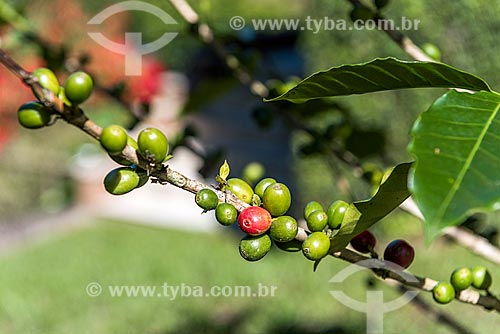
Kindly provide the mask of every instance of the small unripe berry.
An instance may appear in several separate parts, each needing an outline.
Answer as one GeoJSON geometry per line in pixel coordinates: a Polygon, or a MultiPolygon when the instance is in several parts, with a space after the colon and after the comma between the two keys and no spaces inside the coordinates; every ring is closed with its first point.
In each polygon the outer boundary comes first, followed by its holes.
{"type": "Polygon", "coordinates": [[[165,158],[169,148],[168,140],[166,136],[159,130],[155,128],[146,128],[141,131],[138,136],[138,151],[142,157],[150,163],[154,164],[158,164],[162,163],[165,158]]]}
{"type": "Polygon", "coordinates": [[[270,212],[272,216],[280,216],[286,213],[290,207],[291,203],[291,195],[289,190],[287,186],[282,183],[276,183],[267,187],[262,197],[263,207],[270,212]]]}
{"type": "Polygon", "coordinates": [[[80,71],[71,74],[67,79],[64,84],[65,90],[65,95],[69,101],[73,103],[78,104],[82,103],[89,98],[92,93],[93,87],[93,81],[91,77],[87,73],[80,71]]]}
{"type": "Polygon", "coordinates": [[[414,257],[414,250],[412,246],[408,244],[405,240],[397,239],[389,243],[384,252],[384,260],[392,262],[404,268],[408,268],[413,261],[414,257]]]}
{"type": "Polygon", "coordinates": [[[272,223],[272,217],[268,211],[260,207],[255,206],[251,206],[246,208],[242,211],[238,217],[238,223],[241,230],[248,234],[253,236],[262,234],[266,232],[270,227],[272,223]]]}
{"type": "Polygon", "coordinates": [[[297,234],[298,230],[298,226],[297,222],[293,217],[289,216],[281,216],[273,219],[270,229],[270,235],[272,239],[278,242],[287,242],[293,240],[297,234]]]}
{"type": "Polygon", "coordinates": [[[196,204],[201,208],[207,211],[212,210],[216,208],[218,204],[218,197],[216,193],[210,189],[205,188],[200,190],[196,193],[195,200],[196,204]]]}
{"type": "Polygon", "coordinates": [[[129,167],[121,167],[113,170],[107,174],[104,180],[104,184],[105,188],[110,194],[117,195],[122,195],[127,193],[131,191],[137,187],[140,181],[140,177],[134,169],[129,167]]]}
{"type": "MultiPolygon", "coordinates": [[[[39,84],[44,88],[51,91],[57,96],[58,92],[59,92],[60,86],[59,82],[56,76],[53,71],[47,68],[42,67],[36,69],[32,72],[32,76],[36,78],[39,84]]],[[[33,89],[33,92],[38,99],[42,100],[44,98],[38,95],[37,91],[33,89]]]]}
{"type": "Polygon", "coordinates": [[[258,181],[263,177],[265,173],[265,169],[263,165],[261,163],[257,162],[251,162],[245,166],[242,172],[243,179],[250,184],[254,184],[258,181]]]}
{"type": "Polygon", "coordinates": [[[477,266],[473,268],[472,269],[472,286],[476,288],[476,289],[485,290],[489,289],[492,283],[492,279],[491,275],[487,269],[483,266],[477,266]]]}
{"type": "Polygon", "coordinates": [[[349,204],[344,201],[340,200],[337,200],[330,205],[327,211],[328,219],[328,224],[331,229],[336,229],[340,228],[341,225],[345,215],[349,206],[349,204]]]}
{"type": "Polygon", "coordinates": [[[304,208],[303,215],[305,220],[312,212],[319,210],[322,211],[324,211],[323,207],[322,206],[319,202],[315,201],[309,201],[304,208]]]}
{"type": "Polygon", "coordinates": [[[278,182],[275,179],[271,178],[264,178],[257,183],[254,190],[255,190],[255,194],[257,194],[261,199],[263,196],[264,192],[267,188],[269,186],[278,182]]]}
{"type": "Polygon", "coordinates": [[[433,44],[429,43],[426,43],[422,45],[422,49],[424,52],[426,54],[431,58],[434,60],[439,61],[441,58],[441,52],[437,46],[433,44]]]}
{"type": "Polygon", "coordinates": [[[447,282],[439,282],[433,289],[433,297],[435,301],[441,304],[446,304],[450,302],[454,299],[455,295],[455,290],[453,286],[449,283],[447,282]]]}
{"type": "Polygon", "coordinates": [[[315,261],[319,260],[327,255],[329,251],[330,247],[330,239],[325,233],[321,232],[312,232],[308,237],[302,244],[302,249],[304,256],[310,260],[315,261]]]}
{"type": "Polygon", "coordinates": [[[321,210],[316,210],[311,213],[307,216],[306,221],[308,229],[312,232],[322,231],[326,226],[328,222],[328,218],[327,213],[321,210]]]}
{"type": "Polygon", "coordinates": [[[269,251],[271,247],[271,238],[266,234],[256,236],[251,236],[249,235],[240,240],[239,249],[240,254],[245,260],[250,261],[257,261],[263,258],[269,251]]]}
{"type": "Polygon", "coordinates": [[[125,130],[121,126],[115,125],[111,125],[104,128],[100,137],[100,142],[102,146],[106,149],[106,151],[112,154],[116,154],[120,152],[124,149],[127,144],[127,140],[128,136],[125,130]]]}
{"type": "Polygon", "coordinates": [[[365,230],[353,238],[350,242],[352,247],[357,251],[361,253],[370,253],[374,248],[376,244],[376,239],[374,235],[369,231],[365,230]]]}
{"type": "Polygon", "coordinates": [[[19,123],[24,127],[30,129],[36,129],[41,128],[49,124],[51,119],[51,115],[50,111],[39,102],[31,101],[33,102],[28,102],[19,107],[17,114],[19,123]]]}
{"type": "Polygon", "coordinates": [[[452,272],[450,279],[450,283],[454,286],[455,290],[459,291],[462,290],[466,289],[470,286],[471,286],[473,279],[472,271],[469,268],[465,267],[461,267],[463,268],[458,268],[452,272]]]}
{"type": "Polygon", "coordinates": [[[216,219],[221,225],[228,226],[233,224],[236,220],[238,216],[238,213],[236,209],[232,204],[228,203],[221,203],[219,204],[218,204],[215,211],[216,219]]]}
{"type": "Polygon", "coordinates": [[[252,201],[253,194],[253,190],[249,184],[241,179],[237,178],[232,178],[227,180],[227,189],[230,191],[235,195],[241,200],[249,205],[252,201]]]}

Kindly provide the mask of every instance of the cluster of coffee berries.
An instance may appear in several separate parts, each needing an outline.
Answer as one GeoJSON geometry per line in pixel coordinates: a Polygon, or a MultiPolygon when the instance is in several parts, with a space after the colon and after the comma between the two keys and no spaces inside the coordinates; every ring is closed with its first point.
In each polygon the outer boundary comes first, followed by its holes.
{"type": "Polygon", "coordinates": [[[335,230],[339,229],[343,220],[349,204],[343,201],[339,200],[332,202],[326,211],[325,211],[320,203],[316,201],[308,202],[304,208],[303,215],[308,229],[311,233],[307,238],[302,245],[302,251],[305,257],[313,261],[317,261],[329,254],[330,246],[330,238],[333,234],[335,230]]]}
{"type": "Polygon", "coordinates": [[[142,130],[138,136],[137,141],[130,137],[124,129],[117,125],[110,125],[102,130],[100,138],[100,143],[114,161],[124,166],[114,169],[107,174],[104,180],[104,187],[110,194],[117,195],[122,195],[142,186],[148,182],[151,171],[161,169],[163,163],[171,157],[167,155],[169,148],[168,138],[159,130],[155,128],[147,128],[142,130]],[[138,159],[146,161],[146,169],[133,164],[122,155],[122,151],[128,146],[137,152],[138,159]]]}
{"type": "MultiPolygon", "coordinates": [[[[221,225],[227,226],[231,225],[237,221],[241,230],[247,234],[240,242],[239,249],[241,256],[248,261],[256,261],[264,257],[270,250],[272,243],[271,239],[278,243],[284,243],[294,240],[298,231],[298,224],[293,217],[285,215],[291,205],[291,195],[288,187],[272,178],[265,178],[261,180],[253,187],[245,181],[239,178],[222,178],[221,183],[221,200],[214,190],[205,187],[196,193],[195,203],[205,211],[214,210],[216,219],[221,225]],[[241,201],[250,205],[239,213],[233,205],[225,201],[227,189],[241,201]]],[[[263,175],[260,171],[252,174],[263,175]]],[[[246,179],[256,179],[247,175],[246,179]]]]}
{"type": "Polygon", "coordinates": [[[273,243],[282,250],[293,252],[302,251],[305,257],[310,260],[317,261],[329,254],[330,246],[330,240],[334,230],[339,229],[349,204],[342,201],[336,201],[331,204],[326,212],[320,203],[314,201],[307,204],[304,209],[304,216],[310,233],[305,241],[301,242],[295,239],[299,230],[297,220],[287,214],[291,204],[291,196],[289,188],[284,184],[269,177],[258,179],[264,175],[265,171],[261,165],[254,163],[250,164],[243,170],[244,178],[252,183],[256,183],[254,187],[244,180],[239,178],[232,178],[226,179],[229,173],[229,167],[226,162],[221,168],[218,178],[219,190],[204,188],[197,192],[195,198],[196,204],[205,211],[215,210],[216,221],[225,226],[231,225],[237,221],[240,229],[247,234],[241,240],[239,246],[240,256],[249,261],[256,261],[262,259],[269,251],[273,243]],[[227,201],[227,190],[243,202],[250,205],[239,213],[233,205],[227,201]]]}
{"type": "MultiPolygon", "coordinates": [[[[54,72],[47,68],[41,67],[32,72],[32,78],[45,90],[53,94],[63,101],[68,106],[76,106],[82,103],[90,97],[93,89],[93,82],[91,77],[86,73],[81,71],[73,73],[68,77],[63,85],[60,84],[54,72]]],[[[39,99],[36,101],[31,101],[24,104],[19,108],[17,114],[19,123],[25,128],[34,129],[41,128],[50,124],[52,119],[52,114],[51,109],[47,108],[42,102],[45,98],[37,88],[33,88],[33,93],[39,99]]]]}
{"type": "Polygon", "coordinates": [[[435,301],[441,304],[446,304],[450,302],[454,299],[456,294],[463,290],[467,289],[471,286],[479,290],[488,290],[492,283],[492,277],[488,270],[483,266],[476,266],[473,268],[462,267],[454,270],[451,274],[449,282],[445,281],[439,282],[433,289],[433,297],[435,301]]]}
{"type": "MultiPolygon", "coordinates": [[[[390,242],[385,248],[383,256],[384,260],[396,264],[405,269],[409,267],[413,261],[415,255],[413,247],[407,242],[401,239],[397,239],[390,242]]],[[[364,254],[369,253],[376,257],[377,256],[374,250],[376,243],[376,238],[369,230],[365,230],[353,238],[350,242],[352,247],[357,251],[364,254]]]]}

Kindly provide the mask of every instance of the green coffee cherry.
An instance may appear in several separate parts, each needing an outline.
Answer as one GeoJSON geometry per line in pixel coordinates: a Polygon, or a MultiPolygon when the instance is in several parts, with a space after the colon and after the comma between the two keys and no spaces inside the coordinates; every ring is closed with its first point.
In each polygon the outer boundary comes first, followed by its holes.
{"type": "Polygon", "coordinates": [[[250,261],[257,261],[263,258],[269,251],[271,247],[271,241],[270,237],[266,234],[255,236],[247,236],[240,240],[239,249],[240,254],[245,260],[250,261]]]}
{"type": "Polygon", "coordinates": [[[299,241],[294,239],[295,240],[293,240],[286,242],[276,242],[277,247],[281,249],[282,250],[289,252],[297,252],[302,250],[302,242],[299,241]]]}
{"type": "Polygon", "coordinates": [[[278,182],[275,179],[271,178],[265,178],[260,181],[259,181],[255,187],[255,194],[256,194],[261,198],[263,197],[264,193],[264,192],[267,188],[269,186],[278,182]]]}
{"type": "Polygon", "coordinates": [[[233,224],[236,220],[238,216],[238,213],[236,209],[232,204],[226,203],[221,203],[219,204],[218,204],[215,211],[216,219],[221,225],[228,226],[233,224]]]}
{"type": "Polygon", "coordinates": [[[19,123],[24,127],[30,129],[37,129],[45,126],[49,124],[51,119],[51,115],[50,111],[39,102],[32,101],[24,104],[19,108],[17,114],[19,123]]]}
{"type": "Polygon", "coordinates": [[[488,290],[492,283],[492,279],[491,275],[487,269],[483,266],[477,266],[473,268],[472,269],[472,286],[477,289],[484,290],[488,290]]]}
{"type": "Polygon", "coordinates": [[[315,201],[309,201],[304,208],[303,215],[305,220],[313,211],[319,211],[317,210],[324,211],[323,207],[322,206],[319,202],[315,201]]]}
{"type": "Polygon", "coordinates": [[[272,239],[278,242],[288,242],[294,239],[297,234],[298,230],[298,226],[297,222],[293,217],[289,216],[281,216],[273,219],[270,229],[270,235],[272,239]]]}
{"type": "Polygon", "coordinates": [[[458,291],[466,289],[471,286],[473,279],[472,272],[469,268],[465,267],[464,267],[456,269],[452,273],[450,279],[450,283],[452,284],[456,291],[458,291]]]}
{"type": "Polygon", "coordinates": [[[138,136],[138,151],[141,156],[151,164],[158,164],[162,163],[166,156],[168,152],[169,146],[167,137],[159,130],[155,128],[146,128],[141,131],[138,136]]]}
{"type": "MultiPolygon", "coordinates": [[[[124,166],[129,166],[133,163],[124,158],[118,153],[119,154],[109,154],[108,152],[109,157],[117,163],[124,166]]],[[[128,136],[127,137],[127,144],[136,150],[138,149],[138,145],[137,143],[132,137],[128,136]]]]}
{"type": "Polygon", "coordinates": [[[232,178],[227,180],[227,190],[229,190],[241,200],[246,203],[249,204],[251,203],[254,192],[250,185],[241,179],[237,178],[232,178]]]}
{"type": "Polygon", "coordinates": [[[245,166],[242,172],[243,179],[250,184],[254,184],[263,177],[265,173],[265,169],[263,165],[261,163],[257,162],[251,162],[245,166]]]}
{"type": "Polygon", "coordinates": [[[455,295],[455,290],[453,286],[449,283],[447,282],[439,282],[433,289],[433,297],[435,301],[441,304],[445,304],[449,303],[454,299],[455,295]]]}
{"type": "Polygon", "coordinates": [[[429,43],[426,43],[422,45],[422,51],[428,55],[428,56],[434,60],[439,61],[441,58],[441,52],[437,46],[433,44],[429,43]]]}
{"type": "Polygon", "coordinates": [[[93,87],[93,81],[91,77],[87,73],[80,71],[71,74],[67,79],[64,84],[65,90],[64,92],[68,100],[75,104],[81,104],[89,98],[92,93],[93,87]]]}
{"type": "MultiPolygon", "coordinates": [[[[57,96],[59,92],[60,86],[59,82],[56,76],[53,71],[47,68],[42,67],[38,68],[32,72],[32,76],[37,79],[38,83],[44,88],[51,91],[57,96]]],[[[33,88],[33,92],[39,100],[43,100],[43,96],[38,96],[38,93],[33,88]]]]}
{"type": "Polygon", "coordinates": [[[267,187],[262,197],[263,207],[270,212],[272,216],[280,216],[286,213],[290,207],[291,203],[291,195],[289,190],[287,186],[281,183],[276,183],[267,187]]]}
{"type": "Polygon", "coordinates": [[[140,181],[139,175],[137,173],[133,168],[127,167],[120,167],[109,172],[106,176],[104,180],[104,184],[105,188],[110,194],[117,195],[122,195],[127,193],[131,191],[137,187],[140,181]]]}
{"type": "Polygon", "coordinates": [[[101,145],[105,148],[108,153],[112,154],[116,154],[121,152],[127,144],[128,135],[123,127],[116,125],[111,125],[104,128],[100,137],[100,141],[101,145]]]}
{"type": "Polygon", "coordinates": [[[304,256],[310,260],[315,261],[319,260],[327,255],[329,251],[330,247],[330,239],[325,233],[321,232],[314,232],[309,235],[307,239],[302,243],[302,249],[304,256]]]}
{"type": "Polygon", "coordinates": [[[200,190],[196,193],[195,200],[196,204],[201,208],[207,211],[212,210],[216,208],[218,204],[218,197],[216,193],[210,189],[205,188],[200,190]]]}
{"type": "Polygon", "coordinates": [[[328,222],[329,227],[333,229],[337,229],[340,228],[346,212],[349,206],[349,204],[343,201],[339,200],[332,203],[327,210],[328,222]]]}
{"type": "Polygon", "coordinates": [[[316,232],[321,231],[325,228],[328,222],[328,218],[327,213],[321,210],[316,210],[309,214],[306,219],[308,229],[312,232],[316,232]]]}

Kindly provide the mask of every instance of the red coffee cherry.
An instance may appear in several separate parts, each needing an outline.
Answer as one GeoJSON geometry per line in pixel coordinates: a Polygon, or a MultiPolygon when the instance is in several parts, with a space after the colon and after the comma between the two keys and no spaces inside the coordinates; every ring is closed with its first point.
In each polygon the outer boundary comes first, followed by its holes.
{"type": "Polygon", "coordinates": [[[250,206],[241,212],[238,218],[238,223],[242,231],[250,235],[254,236],[262,234],[266,232],[270,227],[272,223],[272,218],[269,212],[261,207],[255,206],[250,206]]]}
{"type": "Polygon", "coordinates": [[[397,239],[389,243],[384,252],[384,260],[392,262],[404,268],[408,268],[412,262],[414,258],[414,250],[412,246],[408,244],[405,240],[397,239]]]}
{"type": "Polygon", "coordinates": [[[376,244],[376,239],[374,235],[369,231],[365,230],[353,238],[350,242],[352,247],[357,251],[361,253],[370,253],[374,248],[376,244]]]}

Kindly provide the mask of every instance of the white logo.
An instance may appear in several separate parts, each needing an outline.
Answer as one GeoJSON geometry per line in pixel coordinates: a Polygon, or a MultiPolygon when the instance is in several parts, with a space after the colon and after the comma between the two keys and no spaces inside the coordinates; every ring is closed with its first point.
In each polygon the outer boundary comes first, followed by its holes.
{"type": "MultiPolygon", "coordinates": [[[[383,333],[383,318],[384,314],[398,309],[404,306],[417,296],[418,291],[406,291],[403,295],[392,301],[384,303],[383,295],[383,291],[366,291],[366,303],[351,298],[342,291],[336,290],[331,290],[330,294],[336,299],[346,306],[354,310],[367,314],[367,333],[383,333]]],[[[360,271],[368,269],[380,269],[389,270],[396,273],[405,279],[406,282],[418,282],[416,277],[404,271],[404,268],[392,262],[389,267],[381,261],[376,259],[368,259],[349,266],[338,273],[328,281],[331,283],[341,283],[350,276],[360,271]]]]}
{"type": "MultiPolygon", "coordinates": [[[[108,39],[101,33],[97,33],[89,32],[88,35],[95,41],[102,46],[116,53],[125,55],[125,75],[133,75],[137,76],[142,74],[142,56],[158,50],[172,41],[178,34],[170,32],[164,34],[158,39],[152,42],[146,44],[142,44],[142,33],[130,32],[125,32],[125,44],[116,43],[108,39]]],[[[125,1],[112,5],[99,13],[86,23],[89,24],[98,25],[112,15],[125,11],[141,11],[153,14],[162,20],[166,24],[177,24],[177,22],[168,14],[161,9],[153,5],[140,1],[125,1]]]]}

